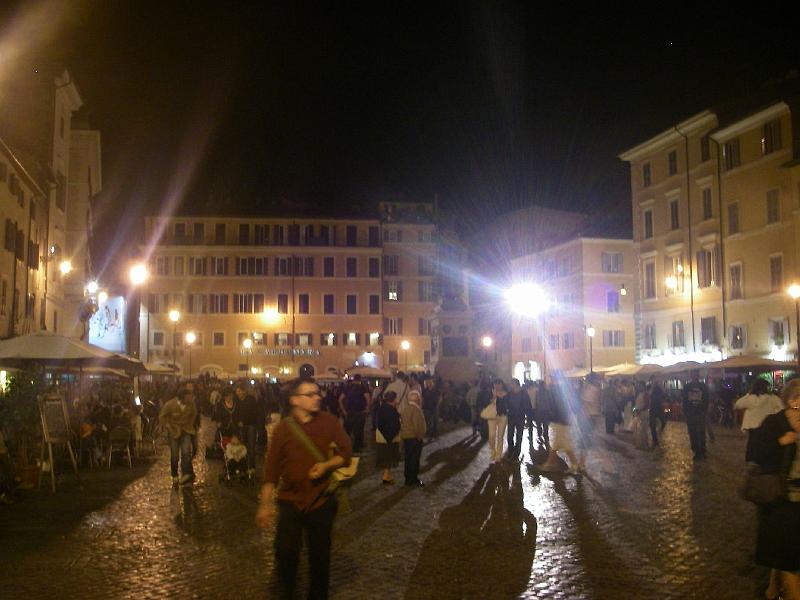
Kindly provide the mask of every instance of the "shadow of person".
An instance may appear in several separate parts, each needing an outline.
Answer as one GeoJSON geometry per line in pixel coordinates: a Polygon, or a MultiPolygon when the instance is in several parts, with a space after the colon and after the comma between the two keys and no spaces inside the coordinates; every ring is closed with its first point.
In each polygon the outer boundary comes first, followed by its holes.
{"type": "Polygon", "coordinates": [[[519,596],[526,588],[529,581],[535,552],[537,524],[534,515],[525,508],[519,465],[511,468],[490,467],[480,477],[459,505],[445,509],[440,516],[439,528],[433,531],[424,542],[404,598],[513,598],[519,596]]]}
{"type": "Polygon", "coordinates": [[[197,536],[200,530],[200,520],[201,512],[199,511],[197,501],[194,494],[194,488],[190,485],[180,487],[177,491],[179,510],[174,519],[177,526],[190,534],[197,536]]]}

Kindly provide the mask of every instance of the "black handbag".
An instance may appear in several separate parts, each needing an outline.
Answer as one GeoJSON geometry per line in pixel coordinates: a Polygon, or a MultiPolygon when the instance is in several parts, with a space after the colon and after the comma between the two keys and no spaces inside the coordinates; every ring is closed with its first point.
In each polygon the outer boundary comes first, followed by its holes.
{"type": "Polygon", "coordinates": [[[769,504],[785,498],[786,490],[786,477],[782,472],[776,473],[762,473],[760,468],[755,464],[745,476],[743,484],[740,490],[740,496],[745,500],[753,503],[759,505],[769,504]]]}

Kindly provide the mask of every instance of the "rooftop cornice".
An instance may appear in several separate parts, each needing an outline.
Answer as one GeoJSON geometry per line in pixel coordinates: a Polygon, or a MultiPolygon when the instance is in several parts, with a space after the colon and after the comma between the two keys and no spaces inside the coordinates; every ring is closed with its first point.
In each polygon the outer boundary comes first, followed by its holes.
{"type": "Polygon", "coordinates": [[[636,161],[645,155],[653,152],[663,147],[681,140],[683,135],[693,133],[699,129],[716,125],[717,120],[717,116],[712,112],[705,110],[677,124],[671,128],[618,155],[621,160],[628,162],[636,161]]]}

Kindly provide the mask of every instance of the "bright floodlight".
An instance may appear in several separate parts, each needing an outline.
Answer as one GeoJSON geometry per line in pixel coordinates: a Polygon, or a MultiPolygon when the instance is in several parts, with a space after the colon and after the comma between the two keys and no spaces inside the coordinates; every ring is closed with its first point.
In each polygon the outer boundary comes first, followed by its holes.
{"type": "Polygon", "coordinates": [[[101,291],[98,295],[98,303],[105,303],[108,299],[108,293],[104,291],[101,291]]]}
{"type": "Polygon", "coordinates": [[[131,283],[136,286],[144,283],[147,279],[149,274],[146,265],[143,263],[137,263],[130,267],[129,274],[129,278],[131,283]]]}
{"type": "Polygon", "coordinates": [[[98,282],[94,281],[90,281],[87,285],[86,289],[89,294],[93,295],[97,293],[99,288],[98,282]]]}
{"type": "Polygon", "coordinates": [[[245,338],[242,343],[242,346],[247,350],[251,349],[253,344],[253,340],[249,338],[245,338]]]}
{"type": "Polygon", "coordinates": [[[403,340],[400,345],[401,349],[405,351],[409,350],[410,346],[410,342],[407,340],[403,340]]]}
{"type": "Polygon", "coordinates": [[[588,337],[592,338],[595,336],[596,332],[595,328],[591,326],[590,326],[586,328],[586,333],[588,337]]]}
{"type": "Polygon", "coordinates": [[[665,284],[668,289],[673,291],[677,288],[678,284],[678,280],[676,276],[674,275],[670,275],[665,278],[665,284]]]}
{"type": "Polygon", "coordinates": [[[787,292],[792,298],[796,300],[800,299],[800,284],[795,283],[788,287],[787,292]]]}
{"type": "Polygon", "coordinates": [[[174,323],[178,322],[180,319],[181,315],[179,311],[175,309],[169,311],[168,315],[170,320],[174,323]]]}
{"type": "Polygon", "coordinates": [[[62,260],[59,265],[59,269],[62,274],[62,275],[66,275],[70,273],[72,270],[72,266],[71,261],[67,260],[62,260]]]}
{"type": "Polygon", "coordinates": [[[506,291],[506,299],[512,311],[517,314],[528,317],[536,317],[546,310],[548,306],[548,301],[541,286],[531,282],[516,284],[506,291]]]}
{"type": "Polygon", "coordinates": [[[195,333],[192,331],[188,331],[185,336],[185,340],[188,345],[191,345],[195,343],[197,338],[195,333]]]}
{"type": "Polygon", "coordinates": [[[493,339],[489,336],[487,335],[482,338],[481,342],[482,346],[486,348],[490,348],[493,344],[493,339]]]}

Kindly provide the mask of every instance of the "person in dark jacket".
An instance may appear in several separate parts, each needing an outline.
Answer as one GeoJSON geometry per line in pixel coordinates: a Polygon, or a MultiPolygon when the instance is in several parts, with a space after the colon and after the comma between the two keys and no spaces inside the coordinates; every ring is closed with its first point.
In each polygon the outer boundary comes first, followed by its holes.
{"type": "Polygon", "coordinates": [[[693,370],[691,374],[692,380],[684,386],[683,395],[683,411],[686,421],[691,446],[695,460],[702,460],[706,458],[706,423],[709,399],[709,394],[707,386],[699,380],[699,370],[693,370]]]}
{"type": "Polygon", "coordinates": [[[784,598],[800,598],[800,508],[800,455],[796,453],[800,421],[800,379],[794,379],[787,384],[782,394],[786,409],[766,417],[759,428],[752,430],[750,445],[753,460],[758,464],[761,473],[779,473],[788,480],[787,492],[784,498],[772,503],[758,505],[758,531],[755,557],[757,564],[771,569],[769,586],[766,591],[766,598],[776,598],[782,593],[784,598]]]}
{"type": "Polygon", "coordinates": [[[661,430],[662,432],[666,424],[664,413],[664,406],[667,400],[665,392],[656,378],[651,379],[649,394],[649,423],[653,445],[653,447],[659,446],[658,431],[658,424],[661,423],[661,430]]]}
{"type": "Polygon", "coordinates": [[[352,441],[352,449],[354,454],[359,454],[362,450],[366,417],[371,401],[370,395],[363,383],[360,375],[355,375],[349,386],[340,394],[339,401],[340,411],[344,418],[344,427],[352,441]]]}
{"type": "Polygon", "coordinates": [[[399,464],[399,436],[401,428],[401,422],[398,410],[398,402],[396,393],[391,391],[385,393],[376,412],[376,466],[383,469],[383,475],[382,480],[384,484],[391,484],[395,481],[390,470],[399,464]]]}
{"type": "Polygon", "coordinates": [[[240,409],[234,394],[233,388],[225,388],[222,392],[222,402],[217,403],[213,419],[217,424],[221,436],[228,438],[234,435],[240,435],[243,428],[243,423],[240,409]]]}
{"type": "Polygon", "coordinates": [[[508,414],[507,431],[507,442],[508,444],[507,455],[509,459],[518,460],[520,455],[525,422],[526,413],[530,405],[530,400],[526,392],[521,386],[519,380],[515,378],[511,380],[511,390],[507,397],[508,414]]]}
{"type": "Polygon", "coordinates": [[[258,403],[254,395],[248,392],[244,383],[239,383],[236,387],[235,393],[238,401],[243,427],[243,434],[245,437],[248,455],[248,476],[252,478],[255,474],[256,458],[256,445],[259,430],[263,427],[263,423],[258,403]]]}

